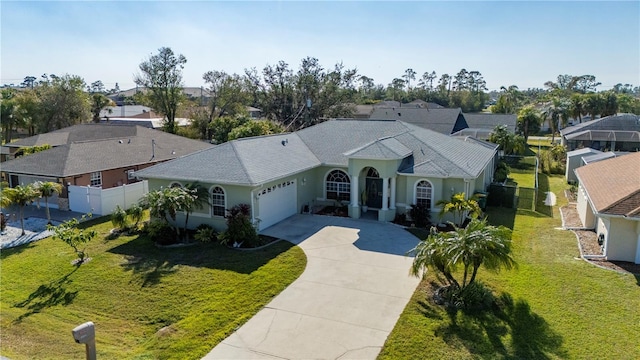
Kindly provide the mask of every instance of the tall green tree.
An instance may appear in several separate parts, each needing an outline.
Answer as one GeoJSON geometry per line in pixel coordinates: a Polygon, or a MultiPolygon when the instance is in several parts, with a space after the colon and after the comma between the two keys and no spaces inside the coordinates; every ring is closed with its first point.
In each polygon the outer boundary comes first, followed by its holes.
{"type": "MultiPolygon", "coordinates": [[[[228,74],[223,71],[208,71],[203,76],[208,94],[209,99],[208,104],[208,120],[205,129],[208,129],[208,125],[215,119],[221,116],[229,116],[233,117],[245,113],[245,105],[249,104],[251,100],[250,94],[247,87],[247,83],[246,79],[236,74],[228,74]]],[[[203,138],[210,140],[212,134],[208,130],[203,136],[203,138]]]]}
{"type": "Polygon", "coordinates": [[[569,116],[569,106],[567,100],[558,96],[552,96],[545,106],[545,108],[542,114],[544,119],[548,120],[552,134],[552,142],[554,141],[556,132],[561,124],[564,128],[567,125],[569,116]]]}
{"type": "Polygon", "coordinates": [[[21,235],[25,235],[24,222],[24,210],[25,206],[29,205],[34,201],[39,198],[40,194],[32,183],[26,185],[19,185],[13,188],[4,188],[2,191],[2,196],[7,198],[9,202],[18,206],[19,208],[19,214],[22,232],[21,235]]]}
{"type": "Polygon", "coordinates": [[[540,129],[541,118],[537,110],[531,105],[527,105],[521,109],[518,113],[517,118],[517,125],[519,132],[524,138],[525,142],[527,141],[530,134],[533,133],[537,133],[540,129]]]}
{"type": "Polygon", "coordinates": [[[417,74],[413,69],[409,68],[407,70],[406,68],[404,75],[402,76],[406,83],[407,88],[407,92],[411,90],[411,81],[415,80],[416,78],[416,74],[417,74]]]}
{"type": "Polygon", "coordinates": [[[49,198],[55,194],[60,194],[64,188],[61,184],[54,182],[45,182],[39,181],[33,184],[35,188],[39,194],[39,196],[45,199],[45,205],[47,220],[49,224],[51,224],[51,220],[49,204],[48,202],[49,198]]]}
{"type": "Polygon", "coordinates": [[[39,82],[39,85],[34,89],[38,99],[38,106],[32,109],[35,113],[26,115],[31,119],[35,119],[35,125],[37,133],[43,133],[88,121],[90,118],[90,102],[88,94],[85,91],[85,82],[81,77],[73,75],[64,75],[60,76],[50,75],[39,82]]]}
{"type": "Polygon", "coordinates": [[[159,49],[157,54],[151,56],[139,65],[140,72],[133,78],[136,84],[143,87],[148,91],[147,100],[150,106],[165,116],[165,122],[164,127],[165,131],[175,134],[177,131],[177,126],[175,120],[179,104],[183,97],[182,71],[187,60],[182,54],[176,55],[171,48],[163,47],[159,49]]]}
{"type": "Polygon", "coordinates": [[[420,242],[410,253],[414,258],[410,273],[415,276],[423,276],[430,269],[442,275],[450,293],[459,298],[464,298],[465,290],[475,283],[480,265],[491,271],[498,271],[503,268],[508,269],[515,267],[516,263],[512,256],[511,249],[511,231],[502,225],[497,227],[487,224],[486,220],[473,219],[465,228],[456,227],[455,231],[438,233],[434,228],[427,238],[420,242]],[[460,280],[457,270],[462,267],[462,277],[460,280]]]}
{"type": "Polygon", "coordinates": [[[232,140],[241,138],[266,135],[281,133],[284,131],[283,127],[277,123],[269,120],[249,120],[249,121],[232,129],[228,135],[228,140],[232,140]]]}
{"type": "Polygon", "coordinates": [[[2,130],[2,139],[5,142],[10,142],[12,139],[13,131],[16,126],[16,112],[17,108],[15,99],[16,95],[16,90],[9,88],[3,88],[0,92],[0,123],[2,130]]]}

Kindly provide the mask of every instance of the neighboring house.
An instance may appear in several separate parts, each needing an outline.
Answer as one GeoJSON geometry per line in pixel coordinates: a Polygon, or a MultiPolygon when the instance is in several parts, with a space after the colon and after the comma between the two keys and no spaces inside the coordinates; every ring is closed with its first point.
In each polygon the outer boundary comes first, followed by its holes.
{"type": "Polygon", "coordinates": [[[579,182],[577,209],[584,228],[594,229],[603,241],[604,254],[608,260],[629,261],[640,265],[640,151],[630,154],[586,165],[575,171],[579,182]]]}
{"type": "Polygon", "coordinates": [[[364,120],[345,119],[329,121],[292,133],[240,139],[221,144],[206,150],[136,172],[136,176],[149,179],[149,190],[170,186],[181,186],[197,181],[209,189],[211,206],[192,213],[193,227],[206,222],[219,230],[225,229],[225,211],[236,204],[251,204],[252,219],[261,230],[297,213],[311,211],[321,205],[347,205],[349,217],[360,218],[362,205],[368,205],[369,214],[376,214],[379,221],[392,221],[398,213],[406,213],[412,204],[424,204],[435,214],[440,210],[435,203],[459,192],[465,192],[468,196],[478,190],[484,191],[492,180],[497,145],[473,139],[455,138],[403,122],[392,120],[364,120]]]}
{"type": "Polygon", "coordinates": [[[589,121],[560,130],[561,136],[561,144],[567,146],[568,151],[580,148],[587,147],[604,151],[624,151],[631,152],[640,150],[640,116],[632,114],[619,114],[589,121]]]}
{"type": "Polygon", "coordinates": [[[251,119],[258,119],[262,118],[262,110],[254,107],[248,106],[245,107],[248,114],[251,119]]]}
{"type": "Polygon", "coordinates": [[[449,108],[435,109],[404,107],[395,107],[391,108],[375,108],[369,119],[375,120],[382,119],[388,119],[397,120],[447,135],[452,134],[469,127],[460,108],[449,108]]]}
{"type": "Polygon", "coordinates": [[[98,124],[81,124],[19,140],[6,145],[11,150],[24,146],[49,144],[54,148],[24,156],[2,163],[2,174],[12,187],[37,181],[53,181],[64,185],[64,191],[59,197],[59,203],[52,201],[53,208],[69,209],[68,198],[68,186],[89,186],[107,189],[137,182],[133,172],[155,164],[189,154],[199,150],[210,148],[210,144],[155,130],[137,126],[98,124]]]}
{"type": "Polygon", "coordinates": [[[444,108],[444,106],[431,102],[427,102],[423,100],[419,99],[417,99],[405,104],[400,105],[402,106],[400,107],[410,107],[421,108],[436,109],[440,109],[444,108]]]}
{"type": "Polygon", "coordinates": [[[468,127],[452,134],[455,136],[471,136],[477,138],[477,139],[488,140],[496,126],[504,125],[509,133],[514,134],[516,133],[517,120],[517,116],[513,114],[502,114],[480,113],[464,113],[463,115],[468,126],[468,127]]]}
{"type": "Polygon", "coordinates": [[[584,165],[583,157],[598,154],[602,154],[601,151],[589,148],[584,148],[580,149],[567,152],[566,159],[566,167],[565,178],[568,183],[576,183],[577,181],[574,170],[584,165]]]}
{"type": "MultiPolygon", "coordinates": [[[[150,111],[146,111],[136,115],[128,117],[109,117],[101,119],[101,123],[108,123],[120,125],[135,125],[153,129],[160,129],[164,126],[165,120],[163,115],[150,111]]],[[[188,126],[191,122],[191,120],[187,118],[175,118],[176,126],[183,127],[188,126]]]]}
{"type": "Polygon", "coordinates": [[[123,118],[130,117],[144,113],[152,111],[152,109],[146,106],[140,105],[124,105],[122,106],[108,106],[101,110],[99,115],[100,119],[103,119],[115,117],[119,117],[123,118]]]}
{"type": "MultiPolygon", "coordinates": [[[[202,104],[206,103],[210,96],[208,90],[203,87],[183,87],[183,94],[191,98],[196,99],[200,99],[201,103],[202,104]]],[[[122,90],[117,93],[110,94],[106,96],[114,101],[118,105],[125,105],[123,100],[127,97],[131,97],[139,92],[145,92],[147,88],[141,87],[137,87],[126,90],[122,90]]]]}

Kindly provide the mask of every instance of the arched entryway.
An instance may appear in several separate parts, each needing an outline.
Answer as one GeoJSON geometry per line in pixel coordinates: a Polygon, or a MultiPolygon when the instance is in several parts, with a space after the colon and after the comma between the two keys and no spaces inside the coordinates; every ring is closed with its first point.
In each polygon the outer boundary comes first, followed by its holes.
{"type": "Polygon", "coordinates": [[[366,201],[363,201],[363,204],[367,205],[368,207],[378,209],[382,208],[383,198],[383,180],[376,169],[372,167],[366,167],[363,171],[365,175],[365,186],[364,191],[366,194],[366,201]]]}

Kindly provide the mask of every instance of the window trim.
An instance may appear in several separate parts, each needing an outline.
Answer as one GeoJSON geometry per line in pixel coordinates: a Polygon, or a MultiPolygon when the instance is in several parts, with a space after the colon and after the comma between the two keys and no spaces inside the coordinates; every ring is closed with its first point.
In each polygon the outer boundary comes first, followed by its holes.
{"type": "Polygon", "coordinates": [[[325,200],[342,201],[351,201],[351,186],[352,181],[351,177],[348,172],[342,169],[336,168],[328,171],[325,175],[323,185],[324,183],[324,196],[325,200]],[[329,189],[328,191],[329,177],[335,172],[338,171],[345,175],[347,182],[338,182],[332,181],[332,183],[339,184],[348,184],[348,191],[341,191],[338,185],[336,185],[336,191],[331,191],[337,193],[337,198],[335,199],[328,197],[329,189]],[[345,193],[348,195],[346,199],[341,199],[339,195],[345,193]]]}
{"type": "Polygon", "coordinates": [[[222,218],[226,215],[227,203],[227,196],[226,191],[222,186],[218,185],[214,185],[209,188],[210,206],[210,213],[211,217],[218,218],[222,218]],[[217,205],[214,203],[214,199],[213,198],[214,194],[213,192],[215,188],[219,188],[222,192],[223,200],[223,205],[217,205]],[[223,210],[223,215],[216,215],[214,209],[217,207],[219,207],[222,206],[223,210]]]}
{"type": "Polygon", "coordinates": [[[90,173],[90,186],[93,187],[102,187],[103,181],[102,177],[102,173],[101,171],[98,171],[90,173]],[[94,185],[94,181],[99,182],[95,184],[94,185]]]}
{"type": "Polygon", "coordinates": [[[428,201],[429,199],[429,210],[433,210],[434,200],[433,202],[434,194],[434,186],[432,182],[430,180],[426,179],[419,179],[419,180],[415,182],[414,189],[413,200],[413,204],[417,205],[418,203],[418,189],[419,185],[423,182],[425,182],[430,185],[429,186],[430,190],[428,201]]]}

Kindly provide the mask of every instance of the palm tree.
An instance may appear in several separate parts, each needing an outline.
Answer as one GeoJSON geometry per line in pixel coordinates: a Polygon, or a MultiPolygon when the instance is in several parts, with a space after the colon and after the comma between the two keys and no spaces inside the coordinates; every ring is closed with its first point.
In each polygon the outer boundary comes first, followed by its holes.
{"type": "Polygon", "coordinates": [[[9,207],[12,203],[11,199],[4,193],[4,190],[9,188],[9,187],[8,183],[3,181],[4,182],[0,182],[0,208],[5,208],[9,207]]]}
{"type": "Polygon", "coordinates": [[[569,115],[568,106],[566,102],[562,99],[558,97],[553,97],[546,107],[543,113],[544,118],[549,120],[549,124],[552,132],[552,144],[554,141],[556,132],[558,127],[559,121],[562,121],[562,125],[566,125],[569,115]]]}
{"type": "Polygon", "coordinates": [[[517,119],[519,127],[526,142],[528,138],[531,128],[539,130],[539,125],[541,120],[536,109],[532,106],[524,106],[518,113],[517,119]]]}
{"type": "Polygon", "coordinates": [[[188,196],[183,197],[183,202],[181,208],[186,213],[185,218],[184,230],[185,236],[187,233],[187,228],[189,216],[193,211],[197,209],[202,208],[206,205],[210,205],[209,197],[209,193],[207,189],[201,185],[197,183],[192,183],[186,184],[185,188],[188,192],[188,196]]]}
{"type": "Polygon", "coordinates": [[[421,241],[410,253],[415,256],[410,273],[415,276],[424,275],[429,268],[444,276],[447,284],[457,293],[462,293],[466,288],[474,283],[480,266],[484,265],[487,270],[497,271],[502,268],[509,269],[517,265],[511,255],[511,231],[503,226],[497,227],[487,224],[486,220],[473,219],[466,228],[457,227],[454,231],[438,233],[434,228],[425,240],[421,241]],[[455,279],[454,272],[461,264],[463,267],[462,280],[455,279]]]}
{"type": "Polygon", "coordinates": [[[437,205],[442,206],[440,213],[440,217],[448,213],[452,213],[454,218],[454,224],[458,226],[463,226],[465,216],[466,215],[472,218],[476,218],[481,214],[481,210],[476,200],[472,198],[466,200],[464,191],[451,196],[450,200],[441,200],[437,202],[437,205]]]}
{"type": "Polygon", "coordinates": [[[51,223],[50,211],[48,203],[48,198],[55,194],[55,193],[60,194],[63,188],[61,184],[54,182],[43,182],[39,181],[34,183],[34,187],[45,200],[45,205],[48,224],[52,224],[51,223]]]}
{"type": "Polygon", "coordinates": [[[40,197],[40,193],[33,184],[29,184],[25,185],[20,185],[14,188],[6,188],[2,190],[3,197],[7,197],[10,202],[19,206],[19,212],[22,232],[21,235],[25,235],[24,224],[24,207],[40,197]]]}

